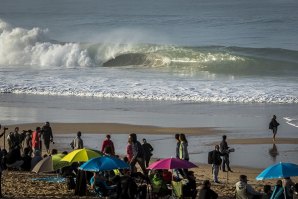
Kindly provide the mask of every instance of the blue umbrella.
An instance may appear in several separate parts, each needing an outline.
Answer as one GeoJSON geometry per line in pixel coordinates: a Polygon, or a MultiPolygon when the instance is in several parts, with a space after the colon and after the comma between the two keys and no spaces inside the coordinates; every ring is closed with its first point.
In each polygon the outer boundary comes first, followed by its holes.
{"type": "Polygon", "coordinates": [[[94,158],[86,162],[78,168],[85,171],[90,171],[94,172],[101,171],[105,171],[117,169],[121,169],[130,168],[129,164],[128,164],[122,160],[119,159],[114,157],[108,156],[104,156],[100,157],[94,158]]]}
{"type": "Polygon", "coordinates": [[[256,178],[256,180],[272,179],[288,177],[294,176],[298,176],[298,165],[291,163],[284,163],[280,162],[280,163],[273,165],[270,166],[261,172],[256,178]]]}

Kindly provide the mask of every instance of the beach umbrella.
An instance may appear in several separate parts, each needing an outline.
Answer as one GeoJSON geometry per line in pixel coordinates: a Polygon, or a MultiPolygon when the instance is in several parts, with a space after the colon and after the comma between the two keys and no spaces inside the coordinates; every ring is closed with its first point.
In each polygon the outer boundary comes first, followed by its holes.
{"type": "Polygon", "coordinates": [[[78,149],[71,152],[65,156],[63,157],[61,161],[74,162],[85,162],[93,158],[102,156],[103,154],[101,152],[89,149],[83,148],[85,149],[78,149]]]}
{"type": "Polygon", "coordinates": [[[256,180],[272,179],[289,177],[296,176],[298,176],[298,165],[291,163],[285,163],[281,162],[270,166],[261,172],[256,178],[256,180]]]}
{"type": "Polygon", "coordinates": [[[150,165],[149,165],[147,169],[155,170],[160,169],[185,169],[197,167],[196,165],[191,162],[184,160],[176,158],[166,158],[155,162],[150,165]]]}
{"type": "Polygon", "coordinates": [[[94,172],[101,171],[107,171],[117,169],[123,169],[130,168],[130,165],[125,162],[122,160],[121,159],[109,156],[101,156],[103,157],[94,158],[86,162],[78,168],[85,171],[90,171],[94,172]]]}
{"type": "Polygon", "coordinates": [[[38,162],[32,170],[34,172],[39,173],[46,172],[50,172],[55,171],[59,169],[70,165],[70,163],[69,162],[61,161],[61,159],[66,155],[62,154],[54,154],[56,155],[49,156],[45,158],[38,162]]]}

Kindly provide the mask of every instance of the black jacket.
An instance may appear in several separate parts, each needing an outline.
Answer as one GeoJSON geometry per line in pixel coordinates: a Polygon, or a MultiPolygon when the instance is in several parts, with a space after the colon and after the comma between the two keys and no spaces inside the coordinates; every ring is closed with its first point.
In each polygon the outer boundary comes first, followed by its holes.
{"type": "Polygon", "coordinates": [[[218,194],[209,188],[202,188],[199,193],[199,199],[216,199],[218,198],[218,194]]]}

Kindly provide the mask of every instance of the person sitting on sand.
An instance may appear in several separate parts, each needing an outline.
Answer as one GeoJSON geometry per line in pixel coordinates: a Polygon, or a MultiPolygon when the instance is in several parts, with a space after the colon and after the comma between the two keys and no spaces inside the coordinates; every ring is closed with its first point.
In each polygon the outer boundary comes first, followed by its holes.
{"type": "Polygon", "coordinates": [[[284,189],[282,185],[282,181],[280,180],[279,179],[276,183],[276,185],[275,185],[272,193],[270,199],[283,199],[284,197],[284,189]]]}
{"type": "Polygon", "coordinates": [[[287,198],[292,198],[293,196],[293,188],[295,184],[291,179],[290,177],[284,177],[286,178],[282,179],[282,183],[287,196],[289,197],[287,198]]]}
{"type": "Polygon", "coordinates": [[[199,199],[216,199],[218,198],[218,194],[211,189],[211,184],[209,180],[205,180],[203,183],[202,188],[200,190],[199,195],[199,199]]]}
{"type": "Polygon", "coordinates": [[[254,190],[252,186],[247,183],[248,182],[247,177],[246,175],[240,175],[240,181],[237,182],[235,186],[236,186],[236,194],[235,192],[236,199],[256,199],[261,197],[259,196],[263,195],[261,193],[254,190]]]}
{"type": "Polygon", "coordinates": [[[21,169],[21,165],[22,165],[24,161],[21,159],[21,155],[19,146],[14,147],[11,151],[9,151],[6,157],[6,162],[7,168],[16,169],[21,169]]]}
{"type": "Polygon", "coordinates": [[[264,190],[264,193],[262,197],[262,199],[270,199],[272,193],[271,186],[269,185],[264,185],[263,192],[264,190]]]}
{"type": "Polygon", "coordinates": [[[193,199],[195,199],[197,195],[198,192],[196,186],[196,178],[193,171],[188,171],[187,177],[187,181],[185,185],[184,184],[182,188],[183,192],[183,196],[188,198],[189,197],[193,199]]]}
{"type": "Polygon", "coordinates": [[[298,184],[297,182],[294,186],[293,193],[293,199],[298,199],[298,184]]]}
{"type": "Polygon", "coordinates": [[[32,150],[28,147],[23,149],[25,150],[24,151],[22,155],[22,159],[24,162],[21,166],[22,170],[26,171],[30,171],[31,169],[31,161],[32,159],[30,155],[30,150],[32,150]]]}
{"type": "Polygon", "coordinates": [[[70,144],[71,148],[75,150],[78,149],[82,149],[84,148],[83,144],[83,140],[81,138],[81,133],[79,130],[77,133],[77,137],[73,139],[71,143],[70,144]]]}

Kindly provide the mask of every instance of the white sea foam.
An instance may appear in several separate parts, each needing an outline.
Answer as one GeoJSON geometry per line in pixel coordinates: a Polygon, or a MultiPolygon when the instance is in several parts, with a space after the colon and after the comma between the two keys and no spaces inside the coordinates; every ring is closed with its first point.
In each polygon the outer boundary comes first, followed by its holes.
{"type": "Polygon", "coordinates": [[[283,118],[287,121],[285,122],[290,125],[298,128],[298,118],[296,117],[285,117],[283,118]]]}
{"type": "MultiPolygon", "coordinates": [[[[38,28],[26,29],[12,26],[0,20],[0,93],[7,92],[46,95],[63,95],[90,96],[110,98],[123,98],[147,100],[161,100],[207,102],[221,102],[226,103],[230,102],[243,103],[298,103],[297,77],[290,76],[286,78],[265,77],[260,78],[260,69],[263,65],[251,65],[247,58],[213,48],[212,54],[209,52],[210,48],[187,48],[163,45],[153,45],[145,44],[136,45],[132,43],[123,44],[121,39],[113,39],[117,42],[112,43],[110,38],[105,43],[97,44],[63,43],[48,39],[47,30],[38,28]],[[242,74],[244,68],[250,72],[253,66],[256,70],[257,76],[243,77],[236,74],[242,74]],[[114,59],[115,67],[95,67],[114,59]],[[225,75],[216,75],[221,72],[225,75]]],[[[270,67],[273,62],[270,62],[268,70],[265,66],[265,71],[272,71],[270,67]]],[[[253,60],[252,64],[259,63],[253,60]]],[[[292,75],[296,72],[290,70],[292,75]]],[[[275,71],[279,69],[275,66],[275,71]]]]}

